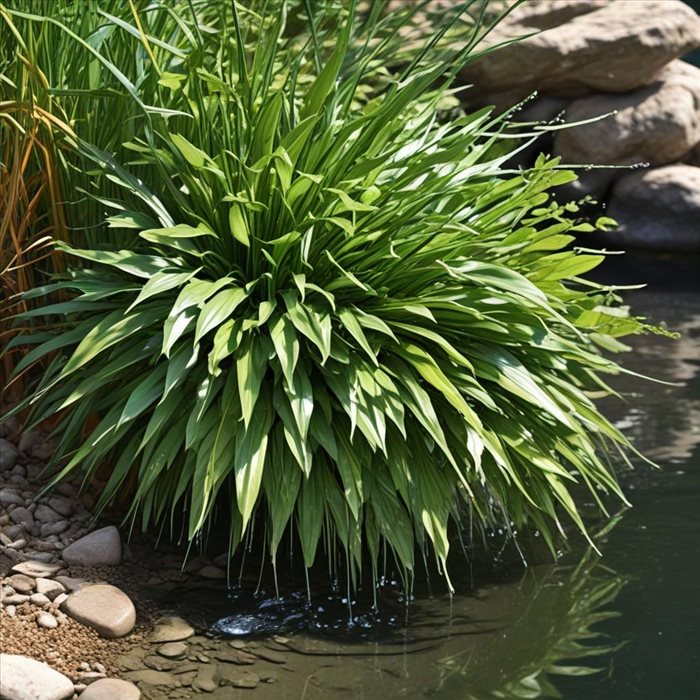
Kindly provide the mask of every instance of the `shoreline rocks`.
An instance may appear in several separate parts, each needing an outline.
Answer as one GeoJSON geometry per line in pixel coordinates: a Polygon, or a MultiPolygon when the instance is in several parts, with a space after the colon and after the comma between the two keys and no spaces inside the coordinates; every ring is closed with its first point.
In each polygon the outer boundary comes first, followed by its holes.
{"type": "Polygon", "coordinates": [[[539,96],[510,118],[514,121],[546,123],[553,116],[551,106],[564,107],[566,123],[588,122],[549,132],[517,156],[514,167],[529,168],[542,150],[560,157],[565,165],[580,166],[578,179],[557,191],[560,202],[590,196],[608,206],[607,214],[621,223],[621,230],[600,235],[605,244],[680,252],[696,252],[700,212],[700,68],[677,59],[700,46],[700,15],[680,0],[647,0],[643,3],[624,0],[532,0],[519,6],[487,36],[482,48],[529,34],[533,35],[492,51],[468,64],[460,76],[463,83],[473,83],[476,88],[465,93],[467,109],[495,104],[496,112],[504,112],[538,90],[539,96]],[[642,162],[652,166],[648,175],[629,168],[642,162]],[[667,170],[681,165],[695,170],[667,170]]]}
{"type": "Polygon", "coordinates": [[[559,96],[576,97],[596,91],[620,93],[639,88],[651,82],[669,62],[700,46],[700,19],[690,7],[679,0],[647,0],[643,2],[608,2],[592,9],[590,4],[584,3],[580,9],[588,10],[564,22],[554,9],[556,4],[540,3],[541,11],[535,24],[515,12],[486,36],[486,45],[491,46],[544,29],[538,33],[489,53],[466,66],[461,74],[462,82],[488,86],[493,93],[514,91],[524,97],[536,90],[559,96]]]}

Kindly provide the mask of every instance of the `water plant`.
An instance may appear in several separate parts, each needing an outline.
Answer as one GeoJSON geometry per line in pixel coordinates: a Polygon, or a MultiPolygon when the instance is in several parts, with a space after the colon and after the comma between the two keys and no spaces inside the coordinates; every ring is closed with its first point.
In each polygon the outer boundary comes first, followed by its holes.
{"type": "Polygon", "coordinates": [[[366,551],[374,576],[383,548],[391,551],[408,579],[415,569],[415,552],[431,550],[446,577],[450,522],[538,529],[553,549],[562,511],[585,533],[570,487],[582,485],[603,508],[601,493],[621,494],[605,455],[623,453],[628,441],[597,410],[591,395],[611,393],[601,376],[621,369],[600,351],[624,349],[617,337],[644,330],[643,322],[628,316],[615,292],[583,278],[605,256],[573,245],[574,237],[596,229],[576,219],[576,207],[553,202],[550,190],[575,178],[543,155],[531,170],[509,171],[505,162],[527,137],[487,110],[465,115],[451,112],[454,79],[465,61],[473,59],[484,27],[477,19],[457,51],[440,45],[450,21],[394,75],[376,84],[367,80],[380,56],[400,34],[378,11],[363,16],[352,2],[339,6],[340,31],[313,23],[305,44],[285,43],[286,3],[271,3],[259,14],[236,2],[220,7],[223,29],[214,32],[191,16],[179,26],[179,46],[129,23],[132,39],[143,42],[141,70],[158,73],[157,105],[145,103],[126,78],[120,82],[143,111],[143,129],[124,146],[133,155],[128,163],[83,138],[75,140],[90,175],[118,190],[91,194],[113,213],[89,247],[58,246],[68,258],[83,265],[22,297],[31,301],[62,289],[73,297],[24,314],[52,319],[52,330],[22,336],[21,343],[36,345],[16,367],[18,373],[51,352],[53,360],[27,401],[34,423],[57,415],[56,479],[81,469],[87,482],[104,463],[112,466],[99,505],[110,503],[132,476],[137,481],[130,514],[145,526],[166,523],[185,509],[190,540],[205,530],[216,508],[228,514],[232,552],[256,527],[263,529],[272,563],[285,531],[300,545],[306,567],[313,564],[320,544],[343,553],[348,580],[357,581],[366,551]],[[100,420],[86,435],[86,419],[95,414],[100,420]]]}

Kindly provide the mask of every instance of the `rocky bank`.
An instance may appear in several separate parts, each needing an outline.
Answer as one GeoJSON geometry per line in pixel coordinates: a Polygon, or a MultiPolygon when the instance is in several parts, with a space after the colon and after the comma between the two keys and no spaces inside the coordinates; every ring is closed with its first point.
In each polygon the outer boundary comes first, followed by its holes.
{"type": "Polygon", "coordinates": [[[565,164],[589,166],[580,170],[580,180],[565,194],[574,199],[589,194],[606,205],[621,227],[607,236],[606,241],[624,247],[700,253],[700,69],[680,59],[700,46],[700,17],[686,4],[678,0],[529,0],[518,7],[486,37],[481,47],[494,46],[518,37],[526,38],[502,47],[469,64],[461,74],[461,81],[474,87],[467,92],[468,107],[493,104],[502,112],[537,92],[538,97],[525,105],[516,120],[552,122],[562,117],[566,123],[588,122],[545,135],[521,165],[527,167],[541,149],[559,156],[565,164]],[[645,171],[628,169],[636,164],[644,164],[645,171]],[[623,166],[612,169],[600,166],[623,166]]]}
{"type": "Polygon", "coordinates": [[[41,494],[46,480],[44,467],[53,450],[53,442],[39,432],[21,432],[18,422],[0,423],[0,697],[4,700],[137,700],[141,697],[177,700],[204,694],[212,698],[229,698],[233,688],[249,691],[277,680],[277,669],[285,668],[287,648],[282,644],[285,639],[253,641],[215,639],[202,619],[195,624],[158,600],[177,598],[177,592],[193,591],[206,598],[208,589],[223,589],[225,553],[212,559],[202,555],[190,558],[183,570],[183,552],[155,552],[151,542],[147,545],[126,545],[117,526],[97,523],[88,509],[93,499],[80,494],[77,483],[63,482],[51,494],[41,494]]]}

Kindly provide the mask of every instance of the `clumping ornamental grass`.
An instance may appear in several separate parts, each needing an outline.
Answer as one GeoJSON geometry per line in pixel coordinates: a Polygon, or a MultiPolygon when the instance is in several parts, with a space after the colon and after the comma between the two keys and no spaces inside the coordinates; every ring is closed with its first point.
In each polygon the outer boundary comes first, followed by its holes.
{"type": "Polygon", "coordinates": [[[146,43],[142,72],[158,70],[161,113],[144,105],[143,128],[125,146],[129,163],[83,139],[76,142],[88,174],[98,185],[91,194],[111,213],[90,246],[59,245],[73,269],[24,297],[34,299],[65,289],[72,298],[24,314],[52,321],[50,327],[19,339],[34,346],[16,368],[16,374],[53,352],[49,367],[27,401],[33,423],[57,415],[56,480],[80,470],[86,481],[104,464],[112,465],[99,505],[109,504],[136,474],[131,513],[145,527],[167,523],[184,510],[190,540],[206,529],[215,513],[227,513],[232,553],[257,525],[273,564],[285,532],[301,547],[305,567],[311,567],[320,549],[343,552],[346,572],[354,584],[368,561],[374,577],[386,547],[410,582],[418,553],[432,552],[446,579],[451,523],[538,530],[554,551],[562,513],[586,532],[571,490],[587,489],[601,507],[604,493],[620,495],[611,467],[630,448],[624,436],[599,413],[592,398],[612,393],[601,377],[621,370],[603,351],[624,350],[617,338],[647,328],[620,306],[616,292],[584,278],[605,256],[571,244],[596,242],[595,227],[577,220],[576,207],[554,203],[550,191],[576,177],[543,155],[526,171],[507,169],[508,157],[529,138],[486,110],[464,115],[443,108],[454,103],[452,83],[464,61],[472,60],[483,26],[476,20],[458,51],[438,50],[440,35],[369,95],[366,80],[392,36],[380,12],[366,19],[348,2],[338,29],[312,25],[308,41],[293,51],[284,41],[285,5],[273,2],[262,15],[227,2],[217,32],[198,26],[188,14],[178,35],[148,38],[131,18],[132,41],[146,43]]]}

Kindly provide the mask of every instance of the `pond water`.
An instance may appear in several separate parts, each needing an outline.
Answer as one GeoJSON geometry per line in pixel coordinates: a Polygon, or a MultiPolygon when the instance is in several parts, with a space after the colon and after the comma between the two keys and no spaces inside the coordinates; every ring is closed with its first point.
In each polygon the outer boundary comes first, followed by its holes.
{"type": "MultiPolygon", "coordinates": [[[[259,635],[256,643],[284,653],[286,660],[277,683],[258,687],[255,691],[226,688],[226,698],[246,697],[351,700],[382,698],[443,698],[447,700],[562,697],[568,700],[694,700],[700,697],[700,333],[700,282],[696,272],[697,260],[677,261],[627,257],[625,268],[608,266],[616,281],[651,281],[649,289],[629,293],[627,299],[635,312],[683,334],[678,342],[656,336],[635,337],[625,363],[631,370],[681,384],[669,387],[626,376],[613,382],[625,400],[608,400],[603,409],[661,469],[657,471],[641,461],[619,476],[633,507],[622,512],[599,538],[602,559],[581,543],[574,543],[558,564],[540,563],[524,568],[505,555],[493,565],[477,564],[451,572],[458,594],[452,598],[418,589],[415,601],[406,609],[397,587],[387,582],[378,619],[370,617],[368,601],[359,598],[354,611],[357,623],[349,630],[344,597],[314,591],[312,610],[305,606],[305,593],[287,597],[284,605],[245,594],[227,599],[213,590],[203,608],[201,591],[197,592],[197,611],[209,625],[227,614],[223,627],[234,635],[248,629],[252,612],[256,623],[268,624],[285,638],[259,635]]],[[[180,603],[188,606],[180,589],[180,603]]]]}

